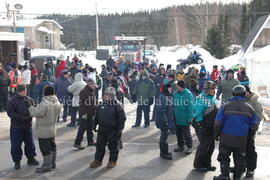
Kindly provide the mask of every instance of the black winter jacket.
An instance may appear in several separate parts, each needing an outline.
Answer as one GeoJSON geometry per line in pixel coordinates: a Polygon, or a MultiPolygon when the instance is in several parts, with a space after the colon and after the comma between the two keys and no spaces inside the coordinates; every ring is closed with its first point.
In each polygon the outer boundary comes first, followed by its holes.
{"type": "Polygon", "coordinates": [[[33,102],[31,98],[26,96],[24,97],[22,97],[17,94],[16,93],[7,103],[7,113],[8,115],[11,119],[11,127],[14,128],[26,129],[32,127],[32,118],[29,113],[28,108],[28,103],[33,104],[33,102]]]}
{"type": "Polygon", "coordinates": [[[120,131],[124,129],[126,119],[126,115],[122,105],[118,100],[113,100],[109,101],[109,102],[104,100],[104,102],[100,105],[98,106],[95,119],[95,126],[96,128],[97,124],[99,125],[98,132],[118,131],[120,131]]]}
{"type": "Polygon", "coordinates": [[[9,78],[4,76],[5,75],[0,75],[0,95],[3,94],[8,94],[8,88],[10,84],[10,79],[9,78]]]}

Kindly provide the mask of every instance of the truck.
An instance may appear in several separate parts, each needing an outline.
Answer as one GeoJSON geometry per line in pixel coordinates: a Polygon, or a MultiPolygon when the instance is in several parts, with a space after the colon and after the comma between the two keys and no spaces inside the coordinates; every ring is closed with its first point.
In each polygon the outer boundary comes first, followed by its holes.
{"type": "Polygon", "coordinates": [[[147,38],[148,37],[138,36],[115,36],[114,35],[113,40],[116,41],[117,47],[117,54],[118,58],[121,56],[123,56],[125,60],[129,60],[137,64],[142,63],[145,59],[145,45],[147,38]]]}

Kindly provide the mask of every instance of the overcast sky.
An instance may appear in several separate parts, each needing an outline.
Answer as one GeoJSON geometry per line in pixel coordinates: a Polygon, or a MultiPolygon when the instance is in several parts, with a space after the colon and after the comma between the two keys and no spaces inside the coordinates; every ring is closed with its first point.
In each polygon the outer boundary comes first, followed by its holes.
{"type": "MultiPolygon", "coordinates": [[[[0,12],[6,12],[5,3],[6,2],[10,4],[10,9],[13,9],[14,4],[19,3],[23,5],[22,13],[29,13],[46,14],[53,13],[76,14],[94,14],[95,10],[95,1],[98,5],[98,12],[108,13],[109,12],[116,12],[131,11],[135,11],[143,9],[158,9],[163,8],[167,6],[178,5],[185,3],[191,3],[189,4],[196,3],[204,2],[207,0],[97,0],[39,0],[0,0],[0,12]]],[[[220,0],[225,3],[232,2],[246,2],[250,0],[220,0]]],[[[209,0],[210,2],[214,2],[214,0],[209,0]]]]}

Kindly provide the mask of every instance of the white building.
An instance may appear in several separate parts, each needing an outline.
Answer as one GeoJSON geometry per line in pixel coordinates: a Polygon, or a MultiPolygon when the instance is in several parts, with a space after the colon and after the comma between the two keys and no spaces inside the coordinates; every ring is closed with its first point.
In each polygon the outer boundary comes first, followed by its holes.
{"type": "MultiPolygon", "coordinates": [[[[61,40],[61,36],[63,33],[62,31],[63,27],[55,21],[54,20],[42,19],[23,19],[21,20],[16,20],[16,32],[19,33],[24,33],[25,43],[25,47],[47,49],[62,49],[63,45],[60,40],[61,40]]],[[[0,31],[5,32],[14,32],[14,27],[12,19],[8,20],[9,19],[0,19],[0,31]]]]}

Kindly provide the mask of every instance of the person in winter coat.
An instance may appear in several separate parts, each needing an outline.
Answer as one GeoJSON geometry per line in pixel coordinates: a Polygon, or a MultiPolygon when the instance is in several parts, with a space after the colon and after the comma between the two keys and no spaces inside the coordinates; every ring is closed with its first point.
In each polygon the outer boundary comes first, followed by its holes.
{"type": "Polygon", "coordinates": [[[218,80],[219,77],[219,74],[218,67],[219,66],[215,65],[213,66],[213,70],[210,77],[210,80],[216,83],[217,85],[218,83],[219,78],[218,80]]]}
{"type": "Polygon", "coordinates": [[[153,81],[154,81],[157,74],[158,74],[157,71],[157,67],[153,67],[150,72],[149,75],[150,79],[153,81]]]}
{"type": "MultiPolygon", "coordinates": [[[[167,78],[168,82],[167,85],[168,83],[171,87],[171,94],[170,92],[171,96],[172,96],[174,92],[175,92],[179,89],[177,89],[177,84],[175,79],[175,75],[173,74],[169,74],[167,78]]],[[[169,125],[168,123],[169,129],[169,134],[171,135],[175,135],[176,133],[175,124],[174,117],[172,121],[169,121],[169,125]]]]}
{"type": "Polygon", "coordinates": [[[204,83],[208,81],[207,75],[206,72],[203,71],[199,73],[199,80],[198,78],[199,86],[199,93],[203,93],[202,92],[204,88],[204,83]]]}
{"type": "Polygon", "coordinates": [[[138,104],[136,114],[136,120],[135,125],[132,126],[133,128],[138,127],[140,126],[142,117],[142,110],[144,113],[144,118],[145,122],[144,123],[144,127],[147,128],[149,127],[149,119],[150,107],[153,103],[153,99],[155,94],[155,86],[152,80],[150,78],[149,80],[149,75],[147,71],[145,71],[141,73],[141,77],[140,80],[138,80],[136,87],[133,93],[134,94],[136,94],[138,104]]]}
{"type": "Polygon", "coordinates": [[[217,106],[217,101],[214,96],[215,94],[216,84],[212,81],[206,81],[203,88],[203,92],[197,97],[193,107],[194,111],[193,116],[193,126],[195,129],[196,134],[199,141],[199,145],[198,145],[193,165],[198,171],[202,172],[211,171],[215,171],[216,167],[212,166],[211,162],[211,158],[215,147],[215,138],[213,128],[216,114],[218,109],[217,106]]]}
{"type": "Polygon", "coordinates": [[[7,75],[3,69],[1,69],[0,72],[0,112],[6,111],[6,106],[8,99],[8,88],[10,84],[10,80],[7,75]]]}
{"type": "Polygon", "coordinates": [[[194,68],[193,68],[188,76],[185,76],[185,80],[187,89],[188,89],[192,92],[194,99],[195,99],[198,94],[199,90],[198,89],[199,82],[198,81],[198,69],[194,68]]]}
{"type": "Polygon", "coordinates": [[[68,92],[68,88],[72,83],[70,79],[67,71],[63,71],[60,77],[55,81],[54,86],[56,93],[57,96],[61,104],[63,105],[64,109],[63,113],[63,117],[62,117],[64,122],[68,121],[67,120],[68,113],[68,109],[70,104],[70,93],[68,92]]]}
{"type": "Polygon", "coordinates": [[[101,67],[101,71],[100,78],[101,76],[103,83],[106,78],[108,73],[108,71],[105,65],[102,65],[101,67]]]}
{"type": "Polygon", "coordinates": [[[227,71],[224,65],[222,65],[220,70],[220,74],[219,81],[220,83],[220,81],[225,79],[227,75],[227,71]]]}
{"type": "Polygon", "coordinates": [[[129,77],[128,75],[127,84],[130,90],[130,94],[132,103],[135,102],[136,102],[136,94],[132,94],[135,92],[136,85],[139,78],[138,71],[134,71],[129,77]]]}
{"type": "Polygon", "coordinates": [[[30,97],[27,97],[26,94],[27,94],[25,85],[18,85],[17,88],[17,92],[7,103],[7,115],[10,117],[11,121],[10,131],[11,149],[11,154],[14,164],[15,162],[14,168],[16,169],[20,169],[21,167],[21,163],[20,163],[22,158],[23,152],[21,148],[22,144],[23,141],[25,145],[24,150],[25,148],[25,154],[28,159],[27,164],[30,165],[39,165],[39,163],[35,158],[36,155],[34,142],[33,138],[32,127],[32,118],[28,110],[28,109],[33,103],[33,102],[30,97]]]}
{"type": "Polygon", "coordinates": [[[95,168],[102,165],[103,158],[105,154],[105,148],[108,143],[108,148],[110,152],[109,157],[109,161],[106,168],[112,168],[116,166],[117,161],[119,152],[118,145],[121,135],[122,137],[122,132],[124,128],[126,119],[126,115],[122,105],[116,98],[116,92],[114,88],[110,87],[106,89],[104,99],[102,104],[98,106],[95,119],[95,123],[94,130],[98,124],[97,135],[97,140],[95,157],[94,161],[90,163],[90,168],[95,168]]]}
{"type": "MultiPolygon", "coordinates": [[[[255,133],[249,133],[247,138],[246,151],[246,177],[253,177],[254,175],[254,171],[257,167],[257,153],[255,147],[255,133]]],[[[247,92],[246,93],[247,103],[251,105],[254,109],[256,113],[258,121],[260,122],[262,120],[263,116],[263,110],[262,105],[258,100],[259,96],[252,92],[248,86],[245,86],[247,92]]]]}
{"type": "Polygon", "coordinates": [[[43,158],[43,163],[40,168],[39,166],[36,170],[36,172],[46,172],[56,168],[56,154],[57,154],[55,141],[56,131],[56,123],[58,119],[59,114],[61,110],[61,105],[55,95],[54,88],[51,86],[45,86],[44,91],[44,96],[41,103],[36,107],[32,106],[31,105],[28,109],[29,111],[31,116],[36,117],[36,126],[37,134],[40,150],[42,154],[43,158]]]}
{"type": "Polygon", "coordinates": [[[113,78],[113,73],[109,72],[107,75],[106,79],[103,81],[102,92],[102,98],[104,96],[105,92],[105,91],[110,85],[111,81],[113,78]]]}
{"type": "Polygon", "coordinates": [[[110,55],[106,62],[106,64],[107,68],[111,71],[114,66],[115,66],[115,62],[112,58],[110,55]]]}
{"type": "Polygon", "coordinates": [[[38,99],[38,103],[42,103],[41,102],[43,98],[44,92],[44,87],[47,86],[53,86],[53,82],[52,84],[49,80],[48,82],[48,78],[47,76],[43,74],[43,75],[40,82],[39,83],[36,88],[38,99]]]}
{"type": "Polygon", "coordinates": [[[92,146],[96,144],[95,143],[93,139],[93,119],[95,115],[96,108],[95,87],[96,86],[93,80],[92,79],[88,79],[87,81],[87,85],[83,88],[79,94],[79,98],[80,102],[79,107],[79,116],[80,122],[79,127],[75,141],[73,146],[78,149],[81,150],[85,148],[81,145],[85,131],[87,132],[87,136],[88,146],[92,146]]]}
{"type": "Polygon", "coordinates": [[[222,98],[221,100],[222,104],[226,103],[232,95],[232,90],[234,86],[235,88],[235,86],[240,84],[240,82],[236,79],[234,77],[234,72],[233,70],[229,70],[227,71],[227,75],[226,79],[222,80],[219,85],[217,94],[216,95],[216,99],[220,100],[219,99],[219,98],[222,93],[222,98]]]}
{"type": "Polygon", "coordinates": [[[13,64],[11,65],[12,69],[9,74],[10,84],[10,97],[11,97],[16,94],[16,90],[17,86],[21,84],[21,73],[18,69],[17,65],[15,64],[13,64]]]}
{"type": "Polygon", "coordinates": [[[194,99],[192,94],[186,87],[185,81],[181,80],[177,82],[177,87],[178,91],[174,92],[173,97],[174,111],[176,127],[176,135],[178,144],[178,148],[177,148],[173,151],[177,152],[181,152],[184,151],[184,145],[186,144],[187,148],[185,152],[187,154],[193,153],[192,152],[192,144],[193,144],[191,135],[190,130],[190,123],[192,118],[193,108],[193,103],[194,99]]]}
{"type": "MultiPolygon", "coordinates": [[[[52,82],[53,80],[52,75],[53,77],[52,72],[50,65],[47,63],[45,65],[45,70],[44,68],[43,74],[47,76],[48,77],[48,81],[52,82]]],[[[58,75],[57,78],[59,77],[58,75]]]]}
{"type": "Polygon", "coordinates": [[[83,81],[83,77],[82,73],[77,73],[75,76],[75,82],[72,83],[68,88],[69,93],[72,93],[73,96],[72,101],[71,119],[71,122],[68,124],[66,125],[69,127],[76,127],[77,112],[79,107],[80,101],[79,95],[82,89],[84,89],[86,85],[86,83],[87,82],[83,81]]]}
{"type": "Polygon", "coordinates": [[[116,92],[116,99],[121,102],[124,107],[124,95],[122,90],[119,86],[119,81],[115,79],[112,79],[110,86],[111,87],[115,88],[116,92]]]}
{"type": "Polygon", "coordinates": [[[175,74],[169,74],[167,78],[168,82],[168,84],[170,84],[172,88],[172,93],[170,94],[172,94],[179,89],[177,89],[177,84],[175,78],[175,74]]]}
{"type": "Polygon", "coordinates": [[[164,84],[162,87],[162,93],[159,97],[157,101],[157,111],[158,115],[156,119],[156,127],[161,131],[159,144],[160,150],[160,157],[165,159],[172,160],[172,154],[168,152],[168,144],[167,140],[168,136],[169,124],[170,121],[173,121],[174,115],[173,116],[172,98],[171,94],[172,90],[171,84],[164,84]]]}
{"type": "Polygon", "coordinates": [[[246,71],[244,70],[240,72],[241,75],[239,79],[241,85],[248,86],[250,84],[248,76],[246,75],[246,71]]]}
{"type": "Polygon", "coordinates": [[[22,84],[26,85],[27,89],[27,92],[29,96],[29,91],[31,79],[31,70],[29,70],[27,65],[25,65],[23,66],[22,77],[22,84]]]}
{"type": "Polygon", "coordinates": [[[38,102],[37,87],[36,87],[39,82],[38,70],[35,68],[35,64],[30,64],[31,75],[31,79],[29,91],[29,96],[33,99],[35,103],[39,103],[38,102]]]}
{"type": "Polygon", "coordinates": [[[233,179],[240,179],[244,171],[245,165],[245,154],[247,141],[249,133],[251,134],[255,134],[258,127],[258,121],[254,110],[246,101],[245,94],[246,96],[246,91],[245,87],[241,85],[236,85],[238,86],[233,87],[233,97],[228,100],[230,101],[221,106],[219,110],[215,119],[215,123],[214,130],[216,135],[220,135],[220,141],[218,159],[220,163],[221,174],[219,176],[215,176],[213,180],[229,180],[230,178],[229,174],[230,170],[230,156],[232,152],[233,154],[234,167],[233,174],[233,179]]]}
{"type": "Polygon", "coordinates": [[[66,69],[66,61],[62,60],[61,59],[57,67],[56,72],[56,78],[59,78],[61,76],[62,72],[62,71],[66,69]]]}
{"type": "Polygon", "coordinates": [[[96,96],[97,101],[99,98],[99,92],[101,89],[103,85],[103,80],[102,79],[97,72],[96,69],[94,69],[96,74],[96,89],[95,93],[97,94],[95,94],[96,96]]]}
{"type": "Polygon", "coordinates": [[[73,79],[71,80],[75,80],[75,76],[79,69],[77,68],[75,62],[71,62],[69,70],[70,74],[70,77],[73,79]]]}
{"type": "Polygon", "coordinates": [[[151,69],[156,68],[157,69],[158,68],[156,62],[153,60],[151,60],[150,69],[153,70],[151,69]]]}
{"type": "MultiPolygon", "coordinates": [[[[164,66],[160,67],[159,72],[154,78],[153,83],[154,81],[155,89],[155,99],[159,99],[158,98],[161,93],[161,88],[164,83],[164,81],[166,78],[166,71],[164,67],[162,67],[164,66]]],[[[154,105],[152,116],[152,117],[151,121],[155,121],[156,117],[157,117],[156,110],[156,105],[154,105]]]]}

